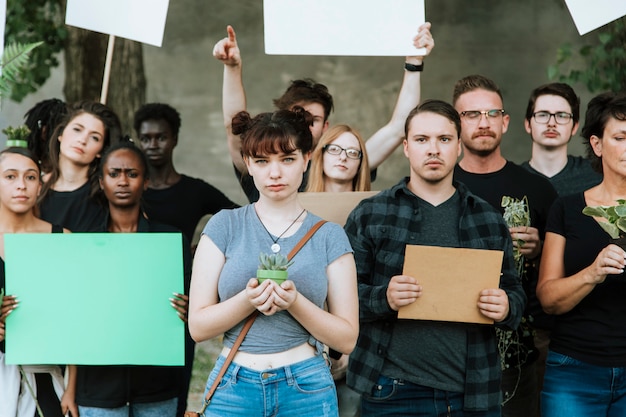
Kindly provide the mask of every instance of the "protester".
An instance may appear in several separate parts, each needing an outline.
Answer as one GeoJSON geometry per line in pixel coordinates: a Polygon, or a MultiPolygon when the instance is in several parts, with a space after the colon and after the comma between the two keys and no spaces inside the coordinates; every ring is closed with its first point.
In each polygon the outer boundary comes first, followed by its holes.
{"type": "Polygon", "coordinates": [[[532,140],[532,152],[530,160],[521,165],[529,171],[547,178],[552,184],[560,196],[586,190],[600,183],[602,176],[592,168],[589,159],[579,156],[568,155],[568,144],[579,128],[580,106],[580,100],[574,91],[568,84],[560,83],[550,83],[538,87],[532,91],[527,107],[525,119],[525,127],[532,140]]]}
{"type": "MultiPolygon", "coordinates": [[[[423,58],[429,54],[434,46],[434,41],[430,32],[431,23],[427,22],[419,27],[418,32],[413,41],[415,48],[424,48],[424,55],[406,57],[404,77],[395,108],[389,122],[375,133],[366,143],[370,166],[373,171],[398,147],[403,137],[403,125],[406,115],[419,103],[421,72],[423,68],[423,58]]],[[[224,71],[222,105],[229,150],[237,178],[250,202],[256,201],[259,196],[241,155],[241,140],[232,131],[231,121],[236,113],[246,110],[246,99],[242,77],[242,60],[234,29],[229,25],[227,28],[228,36],[217,43],[213,50],[213,56],[224,64],[224,71]]],[[[273,102],[278,109],[289,110],[296,106],[302,107],[313,115],[314,122],[311,128],[313,139],[313,148],[316,148],[322,135],[329,128],[329,117],[333,107],[333,99],[326,86],[311,79],[299,79],[292,82],[283,95],[273,102]]],[[[305,190],[307,178],[306,173],[301,190],[305,190]]]]}
{"type": "Polygon", "coordinates": [[[224,208],[235,208],[239,206],[230,200],[219,190],[202,180],[190,177],[177,171],[174,165],[173,152],[178,143],[181,120],[180,115],[177,110],[167,104],[159,103],[148,103],[139,108],[134,114],[134,127],[138,140],[138,144],[147,156],[149,164],[150,178],[148,188],[144,194],[144,208],[148,218],[173,226],[183,231],[188,241],[192,241],[196,227],[201,218],[208,214],[214,214],[224,208]]]}
{"type": "MultiPolygon", "coordinates": [[[[23,366],[5,364],[4,324],[7,317],[19,305],[17,295],[3,296],[0,318],[0,416],[37,416],[37,407],[48,417],[61,417],[69,412],[74,416],[79,416],[71,391],[75,376],[75,367],[68,367],[69,388],[66,393],[62,367],[53,365],[23,366]]],[[[4,294],[5,284],[5,267],[4,234],[9,233],[64,233],[63,228],[51,224],[36,217],[35,212],[36,201],[41,188],[41,173],[38,161],[31,151],[24,148],[12,147],[0,152],[0,289],[4,294]]]]}
{"type": "Polygon", "coordinates": [[[321,192],[370,191],[371,187],[369,164],[365,144],[359,132],[347,125],[340,124],[332,127],[323,134],[317,147],[312,151],[310,172],[306,192],[321,192]]]}
{"type": "Polygon", "coordinates": [[[528,305],[520,326],[514,333],[503,333],[499,334],[501,354],[505,361],[502,380],[503,402],[502,415],[506,417],[532,417],[538,415],[539,392],[536,371],[538,354],[533,337],[534,326],[541,327],[540,322],[546,318],[535,296],[539,262],[546,221],[549,209],[557,194],[548,180],[533,174],[504,158],[501,152],[501,141],[508,128],[509,116],[504,109],[502,95],[498,86],[492,80],[480,75],[470,75],[458,81],[454,87],[453,104],[460,115],[462,124],[461,139],[463,146],[463,156],[455,168],[454,178],[466,185],[471,192],[484,199],[504,215],[506,210],[502,203],[504,197],[520,201],[519,208],[524,205],[526,210],[516,210],[516,217],[521,219],[529,215],[529,224],[509,227],[515,249],[519,254],[519,263],[523,265],[522,282],[528,298],[528,305]]]}
{"type": "Polygon", "coordinates": [[[500,366],[494,327],[477,324],[398,319],[398,308],[420,302],[420,297],[429,290],[423,288],[419,277],[403,275],[406,244],[483,249],[504,251],[500,288],[488,288],[467,297],[475,297],[477,309],[485,318],[493,319],[497,327],[513,330],[519,324],[525,299],[514,265],[511,237],[501,216],[493,207],[467,190],[462,184],[453,182],[454,166],[461,152],[460,134],[461,122],[458,114],[450,104],[437,100],[428,100],[412,111],[406,120],[404,152],[410,163],[410,176],[391,188],[361,202],[349,215],[345,228],[354,250],[358,274],[361,330],[355,351],[351,355],[348,371],[348,384],[362,395],[362,416],[439,416],[443,415],[468,416],[500,416],[500,366]]]}
{"type": "Polygon", "coordinates": [[[49,145],[51,170],[39,198],[42,219],[67,228],[74,232],[90,232],[101,225],[105,211],[104,206],[97,200],[100,193],[97,173],[100,157],[111,144],[119,141],[121,129],[119,118],[111,109],[100,103],[89,101],[82,101],[72,106],[63,121],[56,127],[49,145]]]}
{"type": "MultiPolygon", "coordinates": [[[[177,416],[177,407],[182,367],[117,365],[111,366],[79,365],[77,369],[76,400],[81,417],[122,416],[146,417],[157,416],[177,416]]],[[[125,233],[180,233],[180,231],[170,226],[150,221],[143,216],[141,209],[141,199],[148,182],[148,163],[142,151],[130,142],[121,142],[108,149],[102,158],[99,171],[99,184],[108,202],[108,215],[98,232],[125,233]]],[[[171,304],[182,320],[186,320],[187,304],[187,296],[178,293],[173,300],[162,300],[171,304]]],[[[185,267],[184,286],[188,288],[190,269],[190,256],[188,244],[183,237],[181,248],[185,267]]]]}
{"type": "Polygon", "coordinates": [[[586,139],[587,153],[595,169],[604,175],[601,183],[585,191],[559,197],[552,208],[548,222],[537,294],[545,311],[555,315],[556,321],[551,336],[541,400],[541,411],[543,417],[626,416],[626,384],[623,377],[626,372],[626,315],[624,275],[626,253],[622,247],[611,243],[610,237],[599,224],[608,220],[584,215],[582,211],[585,206],[615,206],[620,199],[626,199],[626,171],[623,160],[626,149],[626,94],[605,93],[594,97],[588,105],[582,136],[586,139]]]}
{"type": "Polygon", "coordinates": [[[251,254],[272,252],[286,255],[321,218],[303,209],[298,200],[297,192],[308,164],[312,145],[311,115],[300,108],[294,111],[282,110],[271,113],[263,113],[253,118],[246,112],[239,113],[233,120],[233,133],[241,136],[244,161],[260,194],[258,202],[233,210],[223,210],[211,218],[204,230],[194,260],[190,299],[190,331],[197,343],[224,333],[224,347],[207,382],[207,388],[212,385],[246,318],[256,311],[260,312],[228,368],[206,412],[206,416],[251,416],[255,415],[298,416],[337,416],[337,400],[333,380],[322,352],[324,344],[342,353],[350,353],[358,335],[358,304],[354,261],[349,243],[343,230],[336,224],[326,223],[314,234],[293,259],[294,263],[289,269],[289,279],[280,285],[269,279],[261,283],[255,278],[259,262],[251,254]]]}

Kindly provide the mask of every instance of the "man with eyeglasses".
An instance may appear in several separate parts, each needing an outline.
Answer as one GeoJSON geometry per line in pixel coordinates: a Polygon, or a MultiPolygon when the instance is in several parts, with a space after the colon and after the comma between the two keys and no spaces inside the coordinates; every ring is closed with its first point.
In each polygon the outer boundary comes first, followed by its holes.
{"type": "Polygon", "coordinates": [[[525,127],[532,140],[532,152],[530,160],[521,165],[531,172],[543,176],[549,180],[560,195],[566,195],[586,190],[600,183],[602,177],[598,172],[594,171],[588,159],[581,156],[568,155],[568,144],[577,131],[579,126],[580,99],[568,84],[560,83],[550,83],[538,87],[532,91],[528,103],[525,119],[525,127]]]}
{"type": "Polygon", "coordinates": [[[502,415],[506,417],[516,416],[531,417],[538,415],[539,394],[535,368],[538,354],[534,344],[532,323],[534,315],[542,314],[535,293],[538,275],[538,268],[548,211],[557,194],[549,181],[505,159],[501,153],[501,141],[508,128],[510,118],[504,109],[502,95],[498,86],[492,80],[480,75],[472,75],[459,80],[454,87],[453,104],[460,115],[462,124],[461,137],[463,148],[463,156],[455,168],[455,179],[465,184],[473,193],[486,200],[503,214],[502,200],[504,196],[519,200],[527,199],[531,226],[509,227],[515,248],[524,256],[525,271],[521,279],[529,301],[522,323],[516,332],[499,334],[499,348],[505,360],[502,382],[503,406],[502,415]],[[528,306],[537,308],[529,310],[528,306]]]}
{"type": "MultiPolygon", "coordinates": [[[[391,120],[366,141],[369,164],[375,178],[375,170],[400,144],[403,138],[404,121],[411,110],[420,102],[420,75],[423,68],[423,57],[428,55],[434,46],[434,41],[430,32],[431,23],[426,22],[420,26],[413,42],[416,48],[426,48],[424,56],[406,57],[403,81],[391,120]]],[[[246,110],[246,98],[242,76],[242,60],[234,29],[228,25],[227,30],[228,36],[217,43],[213,50],[213,56],[224,64],[222,105],[229,150],[236,174],[241,186],[250,202],[256,201],[259,197],[257,189],[248,173],[240,151],[240,138],[232,134],[231,127],[232,117],[239,112],[246,110]]],[[[329,126],[329,117],[333,107],[333,99],[326,86],[311,79],[293,80],[283,95],[273,102],[278,109],[292,109],[296,106],[300,106],[312,114],[314,120],[311,128],[314,148],[329,126]]],[[[305,190],[307,181],[307,170],[300,191],[305,190]]]]}

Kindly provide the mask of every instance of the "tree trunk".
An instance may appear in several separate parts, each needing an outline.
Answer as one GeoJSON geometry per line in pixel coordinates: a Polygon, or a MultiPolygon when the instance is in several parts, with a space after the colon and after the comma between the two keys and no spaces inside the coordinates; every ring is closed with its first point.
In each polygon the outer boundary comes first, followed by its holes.
{"type": "MultiPolygon", "coordinates": [[[[71,103],[85,99],[100,101],[108,39],[108,35],[102,34],[73,27],[68,27],[64,58],[65,62],[65,79],[64,92],[67,103],[71,103]]],[[[113,58],[106,104],[112,108],[121,119],[123,132],[132,136],[132,122],[134,111],[141,105],[145,103],[146,87],[146,81],[144,68],[142,44],[137,42],[121,38],[115,38],[113,58]]]]}

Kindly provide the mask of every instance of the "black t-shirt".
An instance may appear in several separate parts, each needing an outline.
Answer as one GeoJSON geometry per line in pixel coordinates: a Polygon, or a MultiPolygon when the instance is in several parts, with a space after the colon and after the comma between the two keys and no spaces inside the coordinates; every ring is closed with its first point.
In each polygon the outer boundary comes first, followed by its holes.
{"type": "Polygon", "coordinates": [[[175,184],[165,189],[156,189],[148,188],[143,195],[144,210],[150,219],[173,226],[182,231],[189,242],[193,239],[194,232],[200,219],[206,214],[214,214],[223,209],[240,207],[216,188],[202,180],[189,177],[181,174],[181,179],[175,184]]]}
{"type": "MultiPolygon", "coordinates": [[[[539,230],[542,241],[545,235],[545,228],[550,207],[557,196],[556,191],[547,179],[538,176],[507,160],[505,165],[501,170],[485,174],[478,174],[467,172],[457,165],[454,172],[454,178],[467,186],[471,192],[482,198],[503,214],[505,209],[501,206],[502,197],[507,196],[519,199],[527,196],[531,220],[531,225],[539,230]]],[[[548,329],[553,326],[553,318],[543,312],[542,308],[536,296],[536,288],[538,277],[538,266],[539,256],[532,262],[526,262],[524,275],[522,282],[528,301],[524,314],[524,318],[536,327],[548,329]]],[[[518,352],[519,357],[506,357],[507,363],[515,365],[519,361],[523,363],[531,363],[538,358],[532,335],[521,326],[518,330],[518,335],[527,352],[518,352]]]]}
{"type": "Polygon", "coordinates": [[[40,217],[44,220],[61,226],[73,232],[89,232],[99,227],[105,218],[106,210],[104,206],[89,196],[91,190],[89,181],[76,190],[70,191],[57,191],[50,189],[40,206],[40,217]]]}
{"type": "MultiPolygon", "coordinates": [[[[619,275],[609,275],[603,283],[599,284],[569,312],[556,316],[555,327],[551,334],[550,348],[555,351],[598,366],[609,367],[626,367],[626,283],[624,274],[619,275]]],[[[563,257],[564,275],[568,277],[591,265],[601,250],[609,244],[609,236],[592,217],[581,214],[585,205],[584,194],[581,192],[558,198],[552,208],[547,224],[546,231],[558,234],[566,238],[563,257]]]]}

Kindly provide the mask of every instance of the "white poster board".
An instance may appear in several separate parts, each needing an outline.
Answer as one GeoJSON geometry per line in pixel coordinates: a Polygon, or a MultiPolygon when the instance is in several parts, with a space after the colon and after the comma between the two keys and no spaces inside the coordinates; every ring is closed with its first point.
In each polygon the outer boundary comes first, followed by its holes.
{"type": "Polygon", "coordinates": [[[626,15],[626,0],[565,0],[565,1],[579,33],[583,35],[625,15],[626,15]]]}
{"type": "Polygon", "coordinates": [[[425,22],[424,0],[369,0],[364,2],[351,0],[264,0],[265,54],[286,55],[329,55],[352,56],[412,56],[417,54],[417,50],[412,43],[419,26],[425,22]]]}
{"type": "Polygon", "coordinates": [[[136,41],[160,47],[162,43],[169,0],[67,0],[66,19],[65,24],[136,41]]]}

